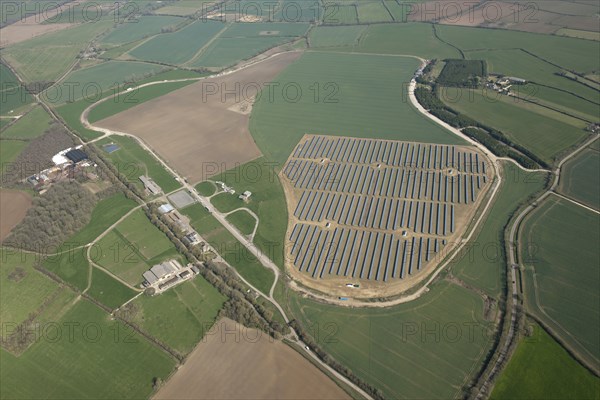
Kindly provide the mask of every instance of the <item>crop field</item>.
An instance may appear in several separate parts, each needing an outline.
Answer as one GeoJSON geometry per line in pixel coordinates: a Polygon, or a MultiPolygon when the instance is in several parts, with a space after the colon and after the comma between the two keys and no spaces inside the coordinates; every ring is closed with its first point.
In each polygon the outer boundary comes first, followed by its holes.
{"type": "Polygon", "coordinates": [[[320,346],[359,377],[381,389],[386,398],[456,398],[461,396],[461,387],[469,381],[471,373],[481,367],[484,355],[488,348],[488,324],[483,317],[483,300],[477,294],[461,287],[443,281],[433,286],[430,292],[417,300],[404,305],[385,308],[374,308],[366,309],[339,307],[317,303],[290,292],[289,302],[294,315],[320,346]]]}
{"type": "Polygon", "coordinates": [[[230,67],[242,60],[249,59],[271,48],[291,40],[291,37],[277,36],[255,36],[257,37],[239,38],[222,38],[220,37],[211,43],[192,64],[193,67],[220,68],[230,67]]]}
{"type": "MultiPolygon", "coordinates": [[[[582,129],[566,123],[560,120],[549,117],[547,113],[543,114],[526,109],[513,102],[496,100],[492,102],[478,91],[474,91],[457,99],[446,103],[452,108],[476,120],[502,131],[515,142],[525,147],[549,164],[553,163],[558,155],[584,139],[586,132],[582,129]]],[[[563,114],[555,113],[559,119],[563,114]]]]}
{"type": "Polygon", "coordinates": [[[357,45],[360,38],[367,29],[365,26],[344,26],[334,27],[320,26],[312,29],[309,35],[312,47],[320,48],[327,47],[353,47],[357,45]]]}
{"type": "Polygon", "coordinates": [[[239,193],[248,190],[253,192],[249,202],[245,203],[236,196],[225,193],[221,193],[211,198],[211,202],[220,212],[229,212],[245,206],[259,216],[259,224],[253,242],[276,264],[282,268],[284,267],[284,251],[283,247],[288,221],[288,216],[283,189],[277,174],[278,166],[264,158],[261,158],[235,168],[215,177],[214,180],[219,180],[234,188],[239,193]]]}
{"type": "Polygon", "coordinates": [[[182,210],[182,213],[190,217],[191,223],[194,229],[231,265],[247,280],[259,290],[264,293],[268,293],[274,279],[273,273],[262,265],[251,252],[244,247],[200,204],[194,204],[182,210]]]}
{"type": "Polygon", "coordinates": [[[279,341],[270,340],[268,336],[262,332],[244,327],[228,319],[220,319],[203,342],[194,350],[181,368],[157,394],[154,399],[223,399],[244,398],[295,399],[304,398],[328,400],[344,400],[349,398],[347,394],[308,361],[290,347],[279,341]]]}
{"type": "Polygon", "coordinates": [[[0,64],[0,75],[3,75],[0,79],[0,102],[2,105],[2,110],[0,110],[0,115],[11,115],[9,112],[32,102],[33,98],[25,88],[21,86],[17,78],[8,67],[1,63],[0,64]]]}
{"type": "Polygon", "coordinates": [[[135,246],[142,256],[149,260],[158,257],[162,254],[172,249],[173,245],[160,230],[152,225],[143,211],[141,209],[135,211],[118,225],[116,229],[122,234],[125,239],[135,246]]]}
{"type": "Polygon", "coordinates": [[[14,124],[9,128],[3,131],[0,135],[1,138],[20,139],[27,140],[36,138],[44,133],[44,132],[49,126],[52,120],[46,111],[41,107],[35,107],[35,108],[22,117],[14,124]]]}
{"type": "Polygon", "coordinates": [[[530,196],[541,191],[544,186],[547,174],[541,173],[528,173],[521,170],[512,163],[503,163],[501,171],[503,175],[503,183],[498,195],[489,212],[484,224],[474,237],[465,250],[452,264],[453,273],[462,280],[485,291],[488,295],[497,298],[501,293],[505,271],[506,262],[504,250],[501,246],[504,229],[513,211],[530,196]]]}
{"type": "Polygon", "coordinates": [[[330,6],[325,12],[323,16],[323,24],[329,25],[344,24],[358,24],[358,14],[356,5],[340,5],[334,6],[330,6]]]}
{"type": "Polygon", "coordinates": [[[597,288],[600,283],[600,273],[597,267],[600,257],[598,246],[600,239],[600,218],[597,214],[564,200],[552,197],[540,204],[537,210],[524,221],[520,241],[522,263],[527,266],[527,277],[534,286],[527,299],[530,311],[552,327],[574,351],[592,363],[597,363],[600,358],[600,343],[597,338],[600,327],[600,311],[597,306],[600,301],[600,297],[597,288]]]}
{"type": "Polygon", "coordinates": [[[115,279],[100,269],[94,268],[92,271],[92,278],[91,285],[87,293],[93,298],[111,309],[115,309],[117,308],[132,298],[137,294],[136,292],[115,279]]]}
{"type": "Polygon", "coordinates": [[[555,34],[561,36],[565,36],[590,40],[600,41],[600,32],[594,32],[582,30],[562,28],[558,30],[555,34]]]}
{"type": "Polygon", "coordinates": [[[162,29],[175,27],[187,21],[183,18],[172,16],[143,16],[133,21],[126,21],[122,23],[115,29],[101,39],[99,43],[118,45],[135,41],[160,33],[162,29]]]}
{"type": "Polygon", "coordinates": [[[409,9],[405,4],[401,4],[398,0],[383,0],[384,4],[392,16],[394,21],[399,22],[407,22],[407,12],[409,9]]]}
{"type": "MultiPolygon", "coordinates": [[[[326,5],[324,6],[321,2],[289,0],[283,0],[278,7],[273,19],[277,21],[294,22],[294,23],[305,22],[317,22],[323,18],[327,11],[326,5]]],[[[273,2],[263,0],[265,4],[261,5],[262,15],[264,17],[268,17],[268,3],[273,4],[273,2]]],[[[254,0],[249,0],[249,4],[258,3],[254,0]]],[[[259,4],[261,0],[258,1],[259,4]]]]}
{"type": "Polygon", "coordinates": [[[219,36],[223,38],[240,38],[272,36],[279,36],[296,37],[304,35],[310,26],[305,23],[276,23],[235,23],[230,26],[219,36]]]}
{"type": "Polygon", "coordinates": [[[137,205],[134,201],[127,198],[121,193],[117,193],[98,202],[95,207],[92,213],[90,222],[81,230],[68,239],[68,242],[77,246],[86,244],[91,242],[116,222],[129,211],[137,205]]]}
{"type": "Polygon", "coordinates": [[[174,3],[170,3],[164,7],[155,10],[155,13],[160,14],[173,15],[186,16],[190,15],[203,11],[204,7],[208,7],[216,2],[213,0],[180,0],[174,3]]]}
{"type": "Polygon", "coordinates": [[[138,81],[149,76],[154,75],[166,69],[166,67],[154,64],[139,62],[117,61],[109,61],[90,67],[77,70],[71,73],[59,84],[45,91],[43,95],[49,102],[55,105],[76,101],[83,98],[88,101],[88,105],[99,99],[102,93],[112,88],[117,88],[121,89],[124,84],[138,81]]]}
{"type": "Polygon", "coordinates": [[[23,150],[27,146],[27,142],[19,140],[10,140],[0,139],[0,171],[3,171],[11,165],[11,164],[23,150]]]}
{"type": "MultiPolygon", "coordinates": [[[[293,228],[289,231],[286,246],[293,275],[304,275],[303,283],[317,279],[329,280],[329,284],[344,288],[348,280],[360,281],[362,285],[360,296],[365,296],[365,289],[375,288],[383,283],[398,283],[398,280],[415,281],[437,264],[447,244],[457,241],[476,209],[481,192],[485,192],[492,178],[489,161],[473,148],[419,144],[407,142],[307,136],[296,148],[283,170],[284,181],[293,228]]],[[[344,295],[352,295],[355,289],[346,289],[344,295]]]]}
{"type": "Polygon", "coordinates": [[[2,216],[0,223],[0,241],[3,241],[7,237],[11,230],[21,222],[25,216],[32,203],[32,199],[31,194],[21,191],[6,189],[0,189],[0,212],[2,216]]]}
{"type": "Polygon", "coordinates": [[[153,38],[130,51],[129,54],[134,57],[141,60],[153,61],[175,65],[182,64],[189,60],[215,35],[226,26],[222,23],[214,21],[203,21],[199,20],[174,33],[166,33],[153,38]]]}
{"type": "Polygon", "coordinates": [[[535,324],[533,336],[522,338],[515,352],[496,384],[489,399],[496,400],[509,400],[518,398],[537,399],[585,399],[590,400],[597,399],[600,395],[600,380],[579,364],[547,333],[539,326],[535,324]]]}
{"type": "Polygon", "coordinates": [[[440,59],[451,58],[459,58],[460,54],[457,50],[436,38],[431,25],[416,23],[407,23],[405,24],[389,24],[371,25],[361,39],[359,45],[354,51],[366,53],[397,54],[401,54],[416,55],[423,58],[430,59],[436,58],[440,59]],[[398,38],[410,38],[410,40],[398,40],[398,38]]]}
{"type": "Polygon", "coordinates": [[[44,337],[18,358],[1,349],[0,366],[0,374],[3,384],[0,390],[1,398],[70,398],[75,399],[98,398],[145,397],[151,395],[153,378],[158,377],[165,380],[175,366],[175,361],[145,339],[117,321],[111,321],[103,311],[91,303],[80,299],[63,317],[55,321],[62,333],[57,340],[52,336],[44,337]],[[73,335],[72,341],[66,331],[71,323],[73,335]],[[143,368],[132,368],[132,365],[143,365],[143,368]]]}
{"type": "Polygon", "coordinates": [[[326,133],[331,135],[431,142],[445,144],[459,144],[461,140],[426,118],[411,106],[405,95],[408,83],[419,64],[417,60],[405,57],[393,57],[315,52],[309,52],[280,74],[276,81],[281,87],[291,82],[302,90],[302,96],[293,102],[289,101],[281,91],[276,91],[273,100],[264,95],[255,105],[249,129],[266,159],[283,164],[298,142],[307,133],[326,133]],[[304,117],[310,115],[310,120],[304,117]]]}
{"type": "Polygon", "coordinates": [[[100,146],[110,143],[116,143],[121,149],[106,155],[106,156],[129,181],[133,183],[143,191],[143,185],[139,179],[140,175],[146,175],[153,179],[155,183],[159,185],[165,194],[171,192],[182,186],[170,173],[165,170],[162,164],[140,146],[135,139],[124,136],[112,136],[96,143],[100,146]]]}
{"type": "Polygon", "coordinates": [[[357,3],[358,18],[360,23],[388,22],[392,22],[392,17],[386,8],[381,1],[369,2],[365,1],[361,1],[357,3]]]}
{"type": "Polygon", "coordinates": [[[158,296],[151,297],[143,295],[134,300],[128,308],[125,315],[127,319],[162,342],[173,348],[181,354],[188,354],[212,326],[226,298],[222,295],[201,276],[197,276],[192,280],[185,282],[158,296]]]}
{"type": "Polygon", "coordinates": [[[99,122],[99,126],[133,134],[141,138],[175,169],[191,183],[195,184],[234,167],[256,159],[261,155],[248,129],[249,114],[256,94],[266,82],[271,82],[284,69],[300,57],[298,52],[280,54],[231,74],[214,78],[207,78],[161,97],[151,100],[99,122]],[[234,90],[233,94],[226,95],[226,90],[234,90]]]}
{"type": "Polygon", "coordinates": [[[588,148],[566,163],[563,167],[561,174],[560,185],[559,187],[561,192],[596,209],[600,209],[600,182],[598,176],[598,172],[600,169],[600,151],[589,147],[588,148]]]}
{"type": "Polygon", "coordinates": [[[29,83],[43,81],[54,81],[69,69],[71,65],[75,62],[80,51],[84,49],[93,38],[111,27],[112,21],[101,21],[93,23],[84,24],[60,31],[37,37],[9,47],[3,50],[3,55],[8,62],[18,70],[24,80],[29,83]]]}

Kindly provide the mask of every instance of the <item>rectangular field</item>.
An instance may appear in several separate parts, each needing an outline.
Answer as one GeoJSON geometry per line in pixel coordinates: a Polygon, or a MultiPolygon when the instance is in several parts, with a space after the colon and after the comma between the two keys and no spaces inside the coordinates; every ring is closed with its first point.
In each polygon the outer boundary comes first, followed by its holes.
{"type": "Polygon", "coordinates": [[[118,45],[135,41],[152,35],[161,33],[162,29],[175,27],[187,20],[174,16],[156,16],[150,15],[141,17],[132,21],[125,21],[100,40],[100,43],[118,45]]]}
{"type": "Polygon", "coordinates": [[[26,140],[33,139],[42,135],[49,126],[52,120],[48,113],[41,107],[35,107],[15,123],[9,128],[3,131],[0,135],[1,138],[17,139],[26,140]]]}
{"type": "Polygon", "coordinates": [[[226,38],[218,38],[209,45],[192,64],[193,67],[222,68],[231,66],[243,60],[249,59],[271,48],[291,40],[291,37],[279,36],[256,36],[245,38],[236,38],[232,37],[226,38]]]}
{"type": "Polygon", "coordinates": [[[559,188],[561,192],[595,209],[600,209],[600,183],[598,175],[600,168],[600,151],[589,147],[568,162],[563,167],[561,175],[559,188]]]}

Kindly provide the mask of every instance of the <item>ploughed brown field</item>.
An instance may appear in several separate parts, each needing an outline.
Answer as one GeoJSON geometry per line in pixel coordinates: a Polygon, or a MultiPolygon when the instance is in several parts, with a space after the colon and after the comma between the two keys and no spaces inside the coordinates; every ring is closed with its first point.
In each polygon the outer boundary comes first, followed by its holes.
{"type": "Polygon", "coordinates": [[[271,81],[286,67],[300,57],[300,51],[280,54],[235,72],[217,77],[205,79],[100,121],[97,126],[136,135],[148,144],[180,174],[186,177],[190,183],[196,183],[246,162],[258,158],[261,154],[249,131],[249,109],[259,88],[271,81]]]}
{"type": "Polygon", "coordinates": [[[316,367],[288,346],[279,341],[274,340],[264,333],[253,329],[246,328],[228,319],[221,319],[215,325],[212,330],[190,355],[185,363],[156,395],[153,399],[340,399],[350,399],[348,395],[316,367]]]}
{"type": "Polygon", "coordinates": [[[0,241],[3,241],[14,227],[25,217],[27,211],[31,205],[32,199],[28,193],[14,190],[0,189],[0,241]]]}

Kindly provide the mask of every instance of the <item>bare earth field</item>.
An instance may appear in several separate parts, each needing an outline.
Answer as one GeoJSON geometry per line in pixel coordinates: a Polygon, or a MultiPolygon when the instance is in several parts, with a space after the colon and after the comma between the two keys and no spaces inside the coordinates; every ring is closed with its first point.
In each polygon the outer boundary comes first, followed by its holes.
{"type": "Polygon", "coordinates": [[[58,8],[59,9],[50,10],[38,15],[31,15],[1,29],[0,30],[0,47],[4,47],[30,39],[47,33],[65,29],[74,25],[73,23],[65,23],[41,24],[47,19],[56,17],[57,11],[62,9],[58,8]]]}
{"type": "Polygon", "coordinates": [[[243,327],[235,322],[227,319],[220,319],[200,344],[190,355],[185,363],[157,394],[153,399],[334,399],[350,399],[347,394],[317,368],[288,346],[271,338],[263,332],[243,327]]]}
{"type": "Polygon", "coordinates": [[[286,67],[300,57],[301,52],[289,52],[277,55],[235,72],[214,78],[208,78],[100,121],[96,125],[106,128],[132,134],[143,140],[191,183],[197,183],[239,165],[258,158],[261,154],[249,131],[249,114],[240,110],[248,108],[248,101],[253,100],[258,90],[271,81],[286,67]]]}
{"type": "Polygon", "coordinates": [[[0,189],[0,241],[5,239],[13,228],[25,217],[27,211],[31,205],[32,199],[28,193],[12,190],[0,189]]]}

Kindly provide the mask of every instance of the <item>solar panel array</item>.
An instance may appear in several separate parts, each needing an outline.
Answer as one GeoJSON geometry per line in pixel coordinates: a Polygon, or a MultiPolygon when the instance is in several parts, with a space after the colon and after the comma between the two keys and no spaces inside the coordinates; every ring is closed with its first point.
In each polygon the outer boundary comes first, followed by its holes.
{"type": "Polygon", "coordinates": [[[298,202],[294,206],[294,216],[297,221],[289,237],[291,261],[298,270],[315,278],[341,276],[380,281],[405,278],[421,270],[441,249],[456,230],[456,214],[475,201],[488,182],[485,162],[478,152],[463,147],[382,140],[311,136],[297,146],[282,172],[297,193],[298,202]]]}

